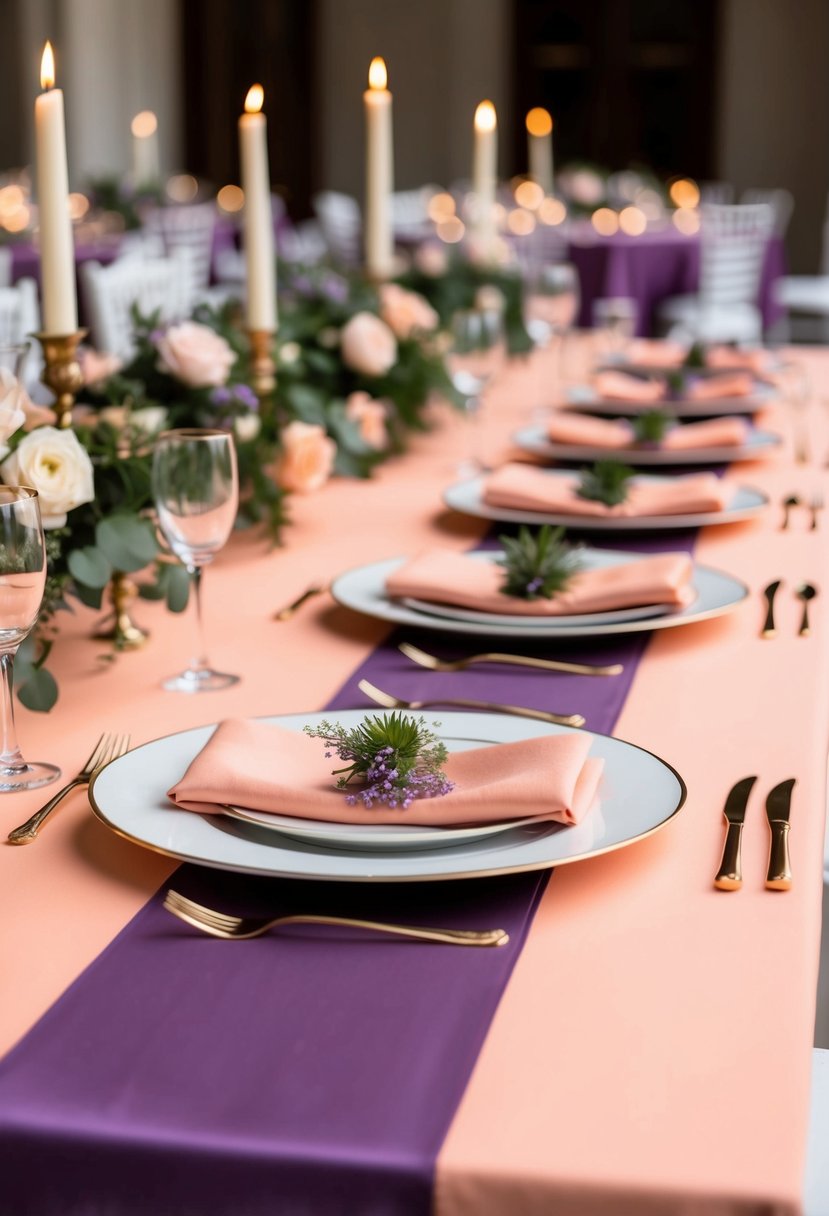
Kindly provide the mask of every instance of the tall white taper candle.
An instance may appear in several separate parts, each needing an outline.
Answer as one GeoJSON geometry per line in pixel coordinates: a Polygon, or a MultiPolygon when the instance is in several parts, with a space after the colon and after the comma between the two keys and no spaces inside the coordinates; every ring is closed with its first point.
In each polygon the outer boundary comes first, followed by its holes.
{"type": "Polygon", "coordinates": [[[529,176],[543,189],[545,196],[551,196],[553,192],[553,151],[552,142],[553,120],[548,111],[540,107],[535,107],[529,111],[526,117],[526,125],[528,136],[528,150],[529,176]]]}
{"type": "Polygon", "coordinates": [[[68,200],[68,172],[66,151],[63,92],[55,87],[54,57],[51,45],[47,40],[41,63],[41,86],[44,91],[35,100],[36,160],[44,333],[57,336],[76,333],[78,324],[73,235],[68,200]]]}
{"type": "Polygon", "coordinates": [[[497,176],[497,118],[495,109],[491,101],[481,101],[476,110],[474,124],[473,186],[474,201],[473,234],[479,245],[481,254],[486,257],[492,255],[495,236],[495,211],[497,176]]]}
{"type": "Polygon", "coordinates": [[[277,326],[276,271],[267,141],[267,120],[261,109],[264,99],[264,91],[260,85],[253,85],[248,92],[245,103],[245,113],[239,118],[239,136],[242,186],[244,194],[244,242],[247,284],[246,322],[249,329],[274,332],[277,326]]]}
{"type": "Polygon", "coordinates": [[[393,272],[394,254],[391,202],[393,177],[392,93],[387,89],[387,73],[383,58],[374,58],[369,69],[369,87],[364,93],[366,153],[365,225],[364,238],[366,271],[372,278],[385,279],[393,272]]]}

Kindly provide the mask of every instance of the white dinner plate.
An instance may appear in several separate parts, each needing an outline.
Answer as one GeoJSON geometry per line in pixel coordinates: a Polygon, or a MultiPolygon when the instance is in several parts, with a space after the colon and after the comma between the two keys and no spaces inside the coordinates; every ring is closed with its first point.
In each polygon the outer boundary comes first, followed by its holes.
{"type": "Polygon", "coordinates": [[[730,397],[701,402],[682,400],[641,403],[601,398],[590,385],[581,385],[570,389],[567,394],[568,403],[571,408],[594,414],[614,416],[630,416],[660,408],[668,410],[677,417],[711,417],[725,415],[752,415],[767,406],[776,395],[774,387],[762,382],[757,382],[756,389],[752,394],[742,397],[730,397]]]}
{"type": "MultiPolygon", "coordinates": [[[[339,604],[375,618],[410,627],[494,638],[511,638],[529,641],[604,636],[675,627],[712,618],[733,610],[748,596],[748,588],[736,578],[721,571],[694,563],[692,583],[696,598],[690,605],[663,615],[614,623],[590,623],[583,625],[562,625],[554,618],[549,618],[542,624],[505,624],[498,618],[481,622],[454,620],[416,610],[389,596],[386,590],[386,579],[409,559],[397,557],[357,567],[339,576],[332,585],[331,594],[339,604]]],[[[585,548],[581,553],[588,569],[641,560],[641,554],[585,548]]],[[[481,560],[493,560],[496,553],[481,553],[481,560]]]]}
{"type": "MultiPolygon", "coordinates": [[[[410,597],[401,597],[401,603],[419,612],[451,619],[487,624],[493,622],[521,627],[543,626],[549,623],[549,617],[536,617],[524,615],[494,614],[437,602],[425,601],[410,597]]],[[[663,604],[658,604],[603,612],[563,615],[555,617],[557,624],[568,627],[597,624],[611,624],[650,618],[678,610],[663,604]]]]}
{"type": "Polygon", "coordinates": [[[449,847],[537,822],[537,817],[511,822],[505,821],[470,827],[445,828],[407,825],[353,825],[313,820],[275,814],[239,807],[226,807],[225,815],[298,840],[342,851],[383,851],[418,850],[449,847]]]}
{"type": "MultiPolygon", "coordinates": [[[[650,835],[670,820],[684,804],[686,789],[681,777],[665,762],[641,748],[607,736],[592,735],[591,754],[605,761],[599,802],[576,827],[540,822],[437,850],[362,853],[314,845],[223,816],[207,816],[173,807],[165,793],[181,776],[215,729],[212,725],[170,735],[137,748],[104,768],[93,780],[88,794],[95,815],[119,835],[164,855],[214,868],[275,877],[347,881],[421,881],[477,877],[544,869],[618,849],[650,835]]],[[[495,714],[443,713],[424,717],[450,750],[460,750],[539,736],[567,733],[572,729],[495,714]]],[[[293,731],[328,718],[352,727],[365,718],[365,709],[314,714],[301,714],[264,719],[293,731]]]]}
{"type": "Polygon", "coordinates": [[[670,466],[726,464],[765,459],[782,447],[782,436],[760,429],[751,429],[744,445],[736,446],[698,448],[672,452],[656,448],[634,447],[627,449],[610,449],[587,445],[566,444],[553,441],[547,435],[543,427],[524,427],[513,436],[513,440],[522,450],[548,460],[585,461],[612,459],[634,466],[670,466]]]}
{"type": "MultiPolygon", "coordinates": [[[[760,491],[749,487],[736,487],[732,501],[720,512],[702,512],[693,514],[626,517],[599,517],[529,511],[489,505],[483,501],[483,476],[450,486],[444,493],[443,500],[449,507],[462,513],[489,520],[522,524],[563,526],[580,531],[603,532],[646,532],[684,529],[735,523],[755,517],[768,505],[768,497],[760,491]]],[[[573,473],[547,469],[547,476],[573,480],[573,473]]],[[[666,481],[662,478],[642,476],[633,480],[644,482],[666,481]]]]}

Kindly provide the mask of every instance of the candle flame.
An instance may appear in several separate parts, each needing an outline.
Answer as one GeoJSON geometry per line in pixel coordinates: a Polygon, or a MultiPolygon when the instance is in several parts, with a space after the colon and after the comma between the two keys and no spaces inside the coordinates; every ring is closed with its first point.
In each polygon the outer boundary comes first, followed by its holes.
{"type": "Polygon", "coordinates": [[[551,134],[553,127],[553,121],[551,116],[547,110],[541,107],[534,107],[526,114],[526,128],[529,133],[534,136],[545,136],[551,134]]]}
{"type": "Polygon", "coordinates": [[[55,65],[54,52],[50,41],[47,40],[43,50],[41,62],[40,78],[41,88],[45,90],[53,88],[55,84],[55,65]]]}
{"type": "Polygon", "coordinates": [[[259,84],[254,84],[249,88],[245,101],[245,113],[257,113],[261,111],[264,100],[264,88],[259,84]]]}
{"type": "Polygon", "coordinates": [[[135,115],[131,123],[131,132],[134,137],[139,138],[147,138],[155,133],[158,125],[156,115],[150,111],[142,111],[135,115]]]}
{"type": "Polygon", "coordinates": [[[495,108],[492,102],[488,100],[483,100],[476,108],[474,123],[476,131],[495,131],[497,124],[497,118],[495,108]]]}
{"type": "Polygon", "coordinates": [[[382,57],[376,57],[371,60],[368,77],[369,88],[373,90],[384,90],[387,86],[387,71],[385,62],[382,57]]]}

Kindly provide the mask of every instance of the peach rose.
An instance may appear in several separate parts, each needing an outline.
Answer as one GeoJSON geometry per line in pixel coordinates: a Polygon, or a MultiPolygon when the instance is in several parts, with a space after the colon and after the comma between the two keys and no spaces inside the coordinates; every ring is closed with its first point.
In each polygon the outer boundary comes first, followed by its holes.
{"type": "Polygon", "coordinates": [[[406,339],[418,332],[423,333],[432,331],[437,327],[439,320],[438,315],[424,297],[392,283],[380,286],[381,317],[389,326],[398,339],[406,339]]]}
{"type": "Polygon", "coordinates": [[[169,327],[157,344],[160,360],[160,369],[171,374],[192,388],[217,387],[225,384],[236,357],[228,342],[209,327],[195,322],[188,321],[169,327]]]}
{"type": "Polygon", "coordinates": [[[386,447],[388,439],[386,423],[386,409],[383,403],[373,398],[366,392],[357,391],[350,394],[346,401],[345,408],[346,418],[357,425],[361,437],[368,446],[378,450],[386,447]]]}
{"type": "Polygon", "coordinates": [[[367,311],[355,314],[341,330],[341,351],[345,364],[358,373],[371,377],[379,377],[388,372],[397,360],[397,343],[393,332],[383,320],[367,311]]]}
{"type": "Polygon", "coordinates": [[[82,348],[78,355],[85,386],[91,386],[99,384],[116,374],[123,367],[123,361],[116,355],[95,350],[91,348],[82,348]]]}
{"type": "Polygon", "coordinates": [[[438,244],[427,242],[420,246],[417,250],[414,257],[415,264],[422,273],[430,277],[438,277],[447,272],[449,259],[444,247],[438,244]]]}
{"type": "Polygon", "coordinates": [[[282,452],[276,467],[276,481],[284,490],[302,493],[308,493],[319,489],[328,479],[332,471],[336,454],[336,443],[325,434],[323,426],[293,421],[281,432],[282,452]]]}

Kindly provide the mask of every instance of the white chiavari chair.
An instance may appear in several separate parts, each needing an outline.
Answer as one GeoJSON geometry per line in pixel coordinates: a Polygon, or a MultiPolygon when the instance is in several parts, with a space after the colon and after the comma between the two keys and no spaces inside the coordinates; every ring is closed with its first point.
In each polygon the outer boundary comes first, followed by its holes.
{"type": "Polygon", "coordinates": [[[184,250],[190,254],[195,287],[199,289],[206,288],[210,279],[217,212],[213,202],[157,207],[147,217],[145,231],[146,237],[159,239],[165,256],[173,256],[184,250]]]}
{"type": "Polygon", "coordinates": [[[353,197],[334,191],[322,191],[315,195],[313,201],[313,208],[331,257],[336,261],[349,265],[357,265],[361,257],[361,243],[362,221],[359,203],[353,197]]]}
{"type": "Polygon", "coordinates": [[[132,310],[135,304],[144,316],[158,311],[161,321],[172,321],[186,318],[192,310],[195,300],[193,282],[189,266],[189,254],[174,257],[153,259],[136,257],[122,259],[106,267],[90,260],[81,266],[81,278],[93,346],[126,360],[134,353],[132,310]]]}
{"type": "Polygon", "coordinates": [[[794,208],[794,196],[789,190],[782,188],[769,189],[765,188],[749,188],[742,192],[740,204],[768,204],[772,209],[774,216],[774,234],[781,238],[785,237],[794,208]]]}
{"type": "MultiPolygon", "coordinates": [[[[0,345],[14,345],[28,341],[32,334],[40,330],[40,314],[37,282],[31,278],[21,278],[16,285],[0,287],[0,345]]],[[[28,383],[37,379],[42,363],[37,342],[33,342],[26,357],[23,378],[28,383]]]]}
{"type": "Polygon", "coordinates": [[[775,286],[775,297],[787,314],[787,330],[791,330],[801,319],[804,325],[816,319],[818,324],[817,340],[829,343],[829,202],[823,227],[820,273],[815,275],[792,275],[781,278],[775,286]]]}
{"type": "Polygon", "coordinates": [[[658,311],[661,327],[693,340],[756,343],[762,340],[762,317],[757,301],[766,248],[773,232],[774,214],[769,204],[720,205],[703,206],[700,239],[700,280],[698,294],[670,298],[663,302],[658,311]]]}
{"type": "Polygon", "coordinates": [[[12,283],[13,255],[11,249],[6,246],[0,246],[0,287],[10,287],[12,283]]]}

